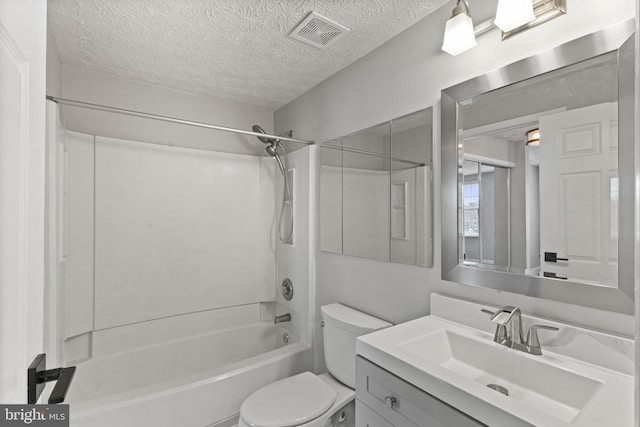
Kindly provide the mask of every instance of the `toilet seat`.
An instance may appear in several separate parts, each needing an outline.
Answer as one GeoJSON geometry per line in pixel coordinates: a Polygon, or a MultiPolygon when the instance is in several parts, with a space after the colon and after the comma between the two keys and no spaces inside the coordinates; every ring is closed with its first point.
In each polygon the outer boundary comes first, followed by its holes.
{"type": "Polygon", "coordinates": [[[290,427],[306,423],[324,414],[334,403],[338,394],[336,390],[311,372],[306,372],[271,383],[255,392],[245,400],[241,407],[240,413],[242,420],[253,427],[290,427]]]}

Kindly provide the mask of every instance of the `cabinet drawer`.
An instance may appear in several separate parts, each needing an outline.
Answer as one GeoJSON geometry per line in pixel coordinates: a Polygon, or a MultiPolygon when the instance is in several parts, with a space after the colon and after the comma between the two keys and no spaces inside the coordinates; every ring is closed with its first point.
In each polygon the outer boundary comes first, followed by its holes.
{"type": "Polygon", "coordinates": [[[472,418],[369,361],[357,355],[356,364],[356,396],[360,401],[394,425],[399,426],[407,425],[407,420],[418,426],[425,427],[476,427],[485,425],[472,418]]]}
{"type": "Polygon", "coordinates": [[[360,401],[356,399],[356,427],[395,427],[387,421],[364,404],[360,401]]]}

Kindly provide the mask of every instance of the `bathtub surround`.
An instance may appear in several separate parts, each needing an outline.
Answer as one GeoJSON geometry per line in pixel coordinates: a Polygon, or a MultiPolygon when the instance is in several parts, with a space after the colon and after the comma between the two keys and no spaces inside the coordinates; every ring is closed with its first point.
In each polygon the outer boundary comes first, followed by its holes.
{"type": "Polygon", "coordinates": [[[271,171],[259,157],[153,146],[97,137],[95,143],[95,328],[101,329],[176,315],[273,299],[274,255],[269,247],[270,217],[272,206],[260,206],[260,193],[274,193],[271,171]]]}
{"type": "MultiPolygon", "coordinates": [[[[92,334],[92,358],[101,357],[149,346],[159,345],[166,341],[171,342],[190,336],[199,336],[203,334],[215,332],[222,332],[236,328],[240,328],[260,322],[272,324],[276,312],[282,311],[286,309],[273,302],[267,303],[255,303],[203,311],[158,319],[152,321],[135,323],[96,331],[92,334]]],[[[291,331],[291,336],[297,336],[295,332],[291,331]]],[[[293,329],[288,325],[284,325],[289,329],[293,329]]],[[[291,343],[296,341],[292,338],[291,343]]]]}
{"type": "MultiPolygon", "coordinates": [[[[49,106],[53,153],[59,172],[52,193],[58,195],[60,224],[54,227],[61,237],[59,267],[58,297],[50,301],[58,315],[55,330],[60,351],[52,350],[68,364],[77,363],[80,373],[67,400],[74,407],[73,423],[80,426],[121,425],[212,425],[234,420],[241,402],[254,390],[277,379],[308,370],[312,363],[307,328],[307,295],[303,279],[296,291],[302,298],[286,307],[276,302],[275,226],[274,215],[276,210],[275,167],[268,157],[164,146],[66,131],[52,102],[49,106]],[[291,311],[293,320],[277,326],[273,325],[273,316],[291,311]],[[211,401],[226,402],[218,405],[206,405],[211,401]],[[179,415],[185,407],[190,416],[179,415]]],[[[308,150],[293,155],[293,169],[308,169],[308,150]]],[[[304,200],[305,184],[301,184],[293,199],[304,200]]],[[[296,269],[282,273],[296,277],[296,269]]],[[[309,235],[301,228],[299,236],[309,235]]]]}
{"type": "MultiPolygon", "coordinates": [[[[428,314],[429,294],[436,291],[497,305],[516,305],[526,312],[630,336],[634,334],[634,317],[502,292],[488,290],[442,281],[440,269],[440,114],[439,99],[441,90],[452,85],[633,17],[635,3],[630,0],[616,0],[612,3],[568,1],[569,14],[501,42],[498,30],[493,30],[478,37],[478,47],[454,57],[440,51],[443,24],[449,16],[451,8],[444,6],[358,61],[343,69],[275,113],[275,125],[279,128],[295,128],[309,139],[323,141],[354,132],[425,107],[434,105],[434,240],[434,269],[393,265],[322,252],[316,257],[317,281],[316,307],[329,302],[339,301],[396,323],[428,314]]],[[[321,340],[314,339],[315,369],[323,371],[321,340]]],[[[319,326],[314,332],[319,336],[319,326]]]]}
{"type": "MultiPolygon", "coordinates": [[[[258,108],[112,76],[67,65],[62,65],[63,91],[61,97],[157,114],[250,130],[253,123],[260,123],[267,133],[281,133],[281,129],[274,130],[272,112],[265,108],[258,108]]],[[[264,146],[258,142],[253,137],[172,124],[70,107],[63,107],[66,127],[79,132],[121,139],[134,140],[224,152],[264,156],[264,146]]],[[[314,156],[312,147],[290,152],[289,165],[294,174],[295,241],[293,245],[282,245],[271,235],[269,243],[272,253],[278,253],[277,272],[267,273],[270,279],[277,275],[275,282],[277,289],[284,278],[291,277],[296,287],[296,295],[291,303],[283,300],[278,292],[278,302],[294,312],[294,322],[298,326],[295,320],[308,321],[307,306],[309,295],[305,288],[313,283],[314,277],[308,266],[313,255],[309,252],[310,225],[313,220],[308,213],[309,199],[309,179],[315,177],[313,173],[309,174],[310,156],[314,156]]],[[[282,182],[274,173],[275,191],[262,188],[259,194],[261,206],[280,201],[282,182]]],[[[305,332],[306,326],[300,326],[300,336],[310,341],[310,334],[305,332]]],[[[274,168],[272,159],[266,158],[261,160],[269,168],[274,168]]],[[[277,214],[274,204],[273,210],[266,209],[269,218],[277,214]]],[[[293,136],[304,139],[304,135],[295,129],[293,136]]],[[[288,144],[287,150],[298,149],[297,144],[288,144]]],[[[266,225],[272,229],[275,223],[266,225]]]]}
{"type": "MultiPolygon", "coordinates": [[[[288,160],[293,185],[294,217],[293,244],[284,244],[275,237],[273,242],[277,242],[276,257],[277,270],[276,285],[276,301],[279,307],[277,314],[291,313],[292,317],[291,327],[303,342],[312,343],[311,331],[314,325],[313,302],[315,298],[315,236],[313,232],[315,225],[315,199],[312,192],[315,187],[317,146],[308,146],[289,153],[288,160]],[[293,283],[295,291],[292,299],[288,302],[280,291],[281,282],[288,277],[293,283]]],[[[276,174],[276,207],[274,214],[276,219],[282,197],[283,186],[281,174],[276,174]]],[[[270,194],[262,193],[262,197],[271,197],[270,194]]],[[[274,162],[269,157],[265,161],[274,162]]]]}
{"type": "Polygon", "coordinates": [[[192,313],[274,300],[275,255],[271,247],[271,214],[274,203],[262,198],[262,193],[274,194],[272,165],[264,158],[252,156],[161,146],[92,136],[69,132],[67,138],[67,241],[68,265],[66,281],[66,339],[85,333],[192,313]]]}

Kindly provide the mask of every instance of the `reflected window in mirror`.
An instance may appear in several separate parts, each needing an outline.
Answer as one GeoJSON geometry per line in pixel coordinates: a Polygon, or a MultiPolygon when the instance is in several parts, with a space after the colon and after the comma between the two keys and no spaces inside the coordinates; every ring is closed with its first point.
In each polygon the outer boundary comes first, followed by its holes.
{"type": "Polygon", "coordinates": [[[508,231],[510,209],[509,205],[510,201],[508,189],[510,169],[470,160],[463,160],[461,190],[462,201],[460,205],[463,211],[460,216],[461,224],[462,243],[460,247],[463,264],[505,269],[510,266],[509,252],[510,248],[510,241],[508,231]]]}

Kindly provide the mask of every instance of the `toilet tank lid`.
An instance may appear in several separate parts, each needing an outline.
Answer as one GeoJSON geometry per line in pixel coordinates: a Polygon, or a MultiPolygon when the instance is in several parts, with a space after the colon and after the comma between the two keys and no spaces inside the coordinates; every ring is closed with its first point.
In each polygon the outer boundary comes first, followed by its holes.
{"type": "Polygon", "coordinates": [[[333,323],[337,326],[361,335],[370,332],[392,326],[392,324],[383,320],[351,308],[339,303],[333,303],[321,307],[322,318],[325,323],[333,323]]]}

